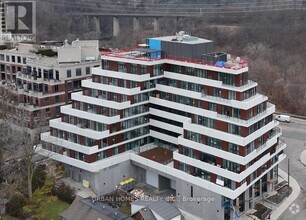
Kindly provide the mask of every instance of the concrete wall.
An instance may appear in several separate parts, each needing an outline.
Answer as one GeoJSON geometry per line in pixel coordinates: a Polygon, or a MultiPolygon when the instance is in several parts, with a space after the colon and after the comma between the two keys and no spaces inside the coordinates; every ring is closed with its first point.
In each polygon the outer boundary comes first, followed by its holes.
{"type": "Polygon", "coordinates": [[[59,47],[58,50],[58,63],[73,62],[81,62],[82,58],[81,53],[81,48],[75,47],[59,47]]]}
{"type": "Polygon", "coordinates": [[[163,41],[161,43],[161,48],[167,57],[168,56],[173,57],[181,59],[192,59],[199,60],[199,62],[202,58],[201,56],[202,54],[211,53],[214,51],[214,44],[213,42],[209,42],[198,44],[191,44],[183,43],[176,41],[171,42],[163,41]]]}
{"type": "Polygon", "coordinates": [[[146,183],[157,188],[159,188],[159,181],[158,174],[155,173],[148,170],[146,172],[146,183]]]}
{"type": "Polygon", "coordinates": [[[199,187],[180,179],[176,179],[176,186],[177,206],[182,209],[194,215],[199,217],[204,220],[219,219],[224,219],[224,212],[222,206],[221,208],[222,200],[221,202],[222,197],[217,194],[199,187]],[[191,197],[191,185],[193,188],[193,197],[191,197]]]}
{"type": "Polygon", "coordinates": [[[146,182],[146,171],[142,168],[135,166],[128,161],[102,170],[98,173],[91,173],[80,169],[75,167],[71,167],[68,165],[65,166],[65,169],[68,175],[69,176],[76,181],[82,182],[83,178],[90,182],[90,186],[96,194],[101,195],[108,193],[114,190],[116,185],[117,185],[122,181],[127,179],[131,177],[135,179],[136,183],[141,182],[146,182]]]}

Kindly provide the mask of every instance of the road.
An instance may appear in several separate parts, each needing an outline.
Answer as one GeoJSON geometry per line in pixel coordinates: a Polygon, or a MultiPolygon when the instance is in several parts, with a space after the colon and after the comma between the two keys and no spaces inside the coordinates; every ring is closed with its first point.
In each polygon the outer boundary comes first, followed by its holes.
{"type": "MultiPolygon", "coordinates": [[[[299,197],[294,201],[299,207],[295,214],[288,208],[284,213],[278,220],[306,220],[306,208],[304,208],[304,202],[306,199],[306,168],[300,161],[300,153],[306,149],[305,144],[306,146],[306,120],[296,119],[292,119],[291,123],[286,123],[280,122],[280,126],[282,129],[283,134],[281,138],[284,139],[287,144],[287,149],[286,147],[285,152],[290,160],[290,173],[297,181],[300,185],[301,189],[301,193],[299,197]]],[[[287,172],[288,164],[288,160],[286,159],[280,164],[280,168],[287,172]]]]}

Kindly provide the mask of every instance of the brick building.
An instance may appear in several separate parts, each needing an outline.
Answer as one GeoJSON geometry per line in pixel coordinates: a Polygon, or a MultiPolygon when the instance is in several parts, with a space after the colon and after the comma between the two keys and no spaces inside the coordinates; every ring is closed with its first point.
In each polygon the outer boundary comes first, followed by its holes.
{"type": "Polygon", "coordinates": [[[144,182],[160,190],[171,189],[176,191],[176,203],[178,207],[203,219],[232,219],[254,207],[255,199],[270,191],[278,180],[277,169],[280,162],[286,157],[283,151],[286,146],[280,139],[281,133],[277,122],[272,118],[276,107],[269,102],[267,97],[256,92],[257,83],[248,79],[248,65],[245,60],[221,52],[215,53],[213,41],[187,35],[181,32],[180,35],[147,39],[147,45],[130,51],[116,51],[102,54],[102,67],[92,69],[92,79],[82,80],[82,92],[72,93],[72,104],[61,107],[61,117],[50,121],[50,131],[41,135],[43,143],[40,153],[46,155],[52,154],[52,158],[63,163],[70,177],[77,181],[89,182],[91,188],[100,196],[111,191],[120,183],[131,176],[138,182],[144,182]]]}
{"type": "Polygon", "coordinates": [[[70,103],[71,99],[71,93],[77,91],[81,91],[81,80],[91,76],[91,68],[98,67],[100,63],[99,58],[99,44],[97,40],[87,41],[76,40],[69,44],[65,41],[64,45],[59,47],[53,46],[48,48],[44,45],[19,44],[14,48],[0,51],[1,81],[1,86],[12,91],[17,97],[18,102],[13,104],[15,104],[16,109],[20,109],[25,110],[29,122],[28,126],[33,127],[35,123],[35,119],[40,120],[38,116],[42,116],[46,119],[54,118],[59,115],[60,111],[59,106],[70,103]],[[42,55],[45,51],[49,52],[48,56],[42,55]]]}

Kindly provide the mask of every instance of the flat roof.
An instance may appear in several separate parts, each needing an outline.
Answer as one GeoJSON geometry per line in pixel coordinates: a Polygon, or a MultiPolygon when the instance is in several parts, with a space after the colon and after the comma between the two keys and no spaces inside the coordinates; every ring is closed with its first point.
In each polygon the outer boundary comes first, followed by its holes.
{"type": "Polygon", "coordinates": [[[163,51],[158,49],[144,48],[136,48],[131,51],[136,51],[148,53],[154,53],[163,51]]]}
{"type": "Polygon", "coordinates": [[[36,59],[34,58],[35,59],[30,59],[28,62],[28,64],[34,63],[36,64],[45,65],[52,66],[58,64],[58,57],[56,56],[52,57],[42,56],[41,56],[36,59]]]}
{"type": "Polygon", "coordinates": [[[201,38],[200,38],[193,36],[186,35],[186,36],[190,36],[185,38],[183,36],[182,41],[176,39],[179,38],[175,35],[171,36],[166,36],[160,37],[150,38],[148,39],[153,39],[163,41],[170,42],[174,42],[188,44],[196,44],[209,43],[213,42],[213,41],[201,38]]]}

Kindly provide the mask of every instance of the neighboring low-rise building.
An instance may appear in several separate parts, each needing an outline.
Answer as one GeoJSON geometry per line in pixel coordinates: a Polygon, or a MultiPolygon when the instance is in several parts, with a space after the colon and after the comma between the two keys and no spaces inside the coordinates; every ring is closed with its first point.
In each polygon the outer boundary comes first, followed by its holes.
{"type": "Polygon", "coordinates": [[[98,40],[91,40],[83,41],[77,40],[69,44],[65,41],[64,45],[60,47],[48,47],[45,45],[19,44],[14,48],[0,51],[1,80],[1,86],[9,89],[18,96],[17,108],[26,110],[28,117],[29,127],[34,127],[35,123],[35,117],[38,121],[42,115],[45,119],[50,119],[60,115],[60,106],[71,102],[71,92],[81,91],[81,80],[90,77],[92,68],[100,66],[99,45],[98,40]]]}
{"type": "Polygon", "coordinates": [[[286,157],[283,151],[286,146],[280,139],[281,131],[278,127],[279,122],[272,119],[275,109],[266,96],[256,93],[257,83],[248,79],[248,65],[246,61],[222,52],[215,53],[213,41],[194,37],[181,33],[177,36],[172,36],[147,39],[147,46],[129,51],[116,51],[102,54],[102,67],[92,69],[92,79],[82,80],[82,92],[72,93],[72,104],[61,107],[61,118],[50,120],[50,132],[41,134],[42,146],[39,152],[63,163],[69,176],[77,181],[87,181],[96,194],[101,195],[110,192],[123,181],[132,177],[136,183],[144,182],[160,190],[171,189],[175,191],[176,203],[177,207],[186,212],[192,213],[202,219],[232,219],[254,207],[254,200],[262,196],[264,192],[270,192],[278,179],[278,164],[286,157]]]}

